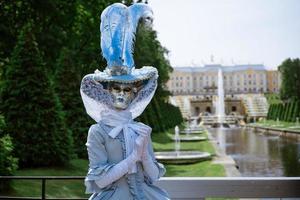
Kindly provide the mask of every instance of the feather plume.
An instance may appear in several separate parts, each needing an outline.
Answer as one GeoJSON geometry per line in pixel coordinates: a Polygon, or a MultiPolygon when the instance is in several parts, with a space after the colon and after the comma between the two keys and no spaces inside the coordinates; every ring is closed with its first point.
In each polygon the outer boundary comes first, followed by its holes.
{"type": "Polygon", "coordinates": [[[127,62],[127,66],[134,67],[133,53],[134,49],[134,45],[136,30],[139,22],[141,18],[145,19],[146,25],[150,25],[152,23],[153,19],[153,12],[151,8],[146,4],[142,3],[138,3],[131,5],[129,8],[129,18],[130,23],[128,28],[129,28],[127,36],[125,40],[126,40],[126,46],[125,57],[127,62]]]}
{"type": "Polygon", "coordinates": [[[108,68],[119,66],[124,66],[128,67],[130,72],[132,67],[134,67],[133,55],[134,45],[133,47],[135,37],[136,29],[140,18],[145,18],[152,23],[152,11],[148,5],[142,3],[138,3],[128,7],[120,3],[115,3],[108,7],[102,12],[101,17],[100,32],[101,30],[101,42],[102,56],[106,59],[108,68]]]}
{"type": "Polygon", "coordinates": [[[123,66],[123,57],[122,57],[124,37],[126,33],[126,28],[127,24],[125,15],[128,15],[128,10],[126,6],[120,3],[115,3],[104,10],[101,16],[101,22],[100,26],[101,36],[101,46],[103,57],[107,60],[108,67],[115,66],[123,66]]]}

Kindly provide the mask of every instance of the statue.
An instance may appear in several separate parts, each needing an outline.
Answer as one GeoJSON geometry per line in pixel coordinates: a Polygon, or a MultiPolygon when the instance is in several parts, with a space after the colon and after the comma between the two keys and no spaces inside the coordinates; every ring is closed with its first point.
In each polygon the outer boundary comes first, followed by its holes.
{"type": "Polygon", "coordinates": [[[84,77],[82,81],[80,90],[83,102],[88,115],[98,122],[90,127],[86,144],[89,158],[89,169],[85,180],[86,190],[87,193],[92,193],[90,199],[97,200],[111,199],[109,200],[134,199],[165,200],[169,198],[166,192],[152,184],[165,174],[165,170],[164,166],[156,161],[151,142],[151,128],[143,123],[134,121],[144,110],[151,100],[157,87],[157,83],[158,73],[156,68],[148,66],[137,69],[134,68],[133,53],[133,45],[134,35],[140,18],[144,18],[149,25],[152,21],[152,11],[146,4],[138,3],[128,7],[120,3],[115,3],[108,7],[102,12],[100,29],[101,33],[101,47],[103,56],[107,62],[107,67],[103,72],[96,70],[93,74],[89,74],[84,77]]]}

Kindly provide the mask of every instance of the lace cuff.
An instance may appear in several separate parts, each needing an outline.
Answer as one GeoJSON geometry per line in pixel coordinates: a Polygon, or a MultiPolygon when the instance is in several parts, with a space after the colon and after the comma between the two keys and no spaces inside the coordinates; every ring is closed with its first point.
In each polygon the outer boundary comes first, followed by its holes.
{"type": "Polygon", "coordinates": [[[85,179],[86,193],[98,193],[102,191],[111,187],[112,186],[111,184],[104,188],[99,188],[96,183],[95,181],[100,179],[101,177],[102,176],[108,172],[114,165],[115,164],[108,164],[102,165],[104,164],[100,165],[99,165],[93,168],[89,168],[89,170],[87,175],[85,179]]]}
{"type": "Polygon", "coordinates": [[[157,165],[157,166],[159,170],[159,173],[158,178],[162,177],[162,175],[163,177],[166,172],[166,170],[164,166],[164,165],[156,161],[153,162],[157,165]]]}

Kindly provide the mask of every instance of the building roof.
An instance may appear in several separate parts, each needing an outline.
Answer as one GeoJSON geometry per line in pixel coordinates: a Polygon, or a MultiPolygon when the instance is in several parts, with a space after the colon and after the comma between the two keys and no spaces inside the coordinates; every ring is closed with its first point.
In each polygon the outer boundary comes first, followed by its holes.
{"type": "Polygon", "coordinates": [[[173,67],[174,71],[189,72],[200,72],[213,71],[217,71],[221,68],[224,72],[245,71],[250,70],[262,71],[266,71],[267,70],[265,66],[260,64],[256,65],[252,64],[246,65],[238,65],[228,66],[224,66],[217,64],[213,64],[211,65],[199,66],[191,67],[187,66],[183,67],[173,67]]]}

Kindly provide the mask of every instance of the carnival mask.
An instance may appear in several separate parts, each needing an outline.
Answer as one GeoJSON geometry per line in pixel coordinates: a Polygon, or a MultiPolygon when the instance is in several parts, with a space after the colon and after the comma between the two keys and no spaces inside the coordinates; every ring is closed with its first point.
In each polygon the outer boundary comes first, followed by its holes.
{"type": "Polygon", "coordinates": [[[112,95],[113,99],[113,106],[117,109],[123,110],[127,108],[135,97],[136,91],[136,89],[133,84],[117,83],[111,83],[113,84],[109,84],[109,90],[112,95]]]}

